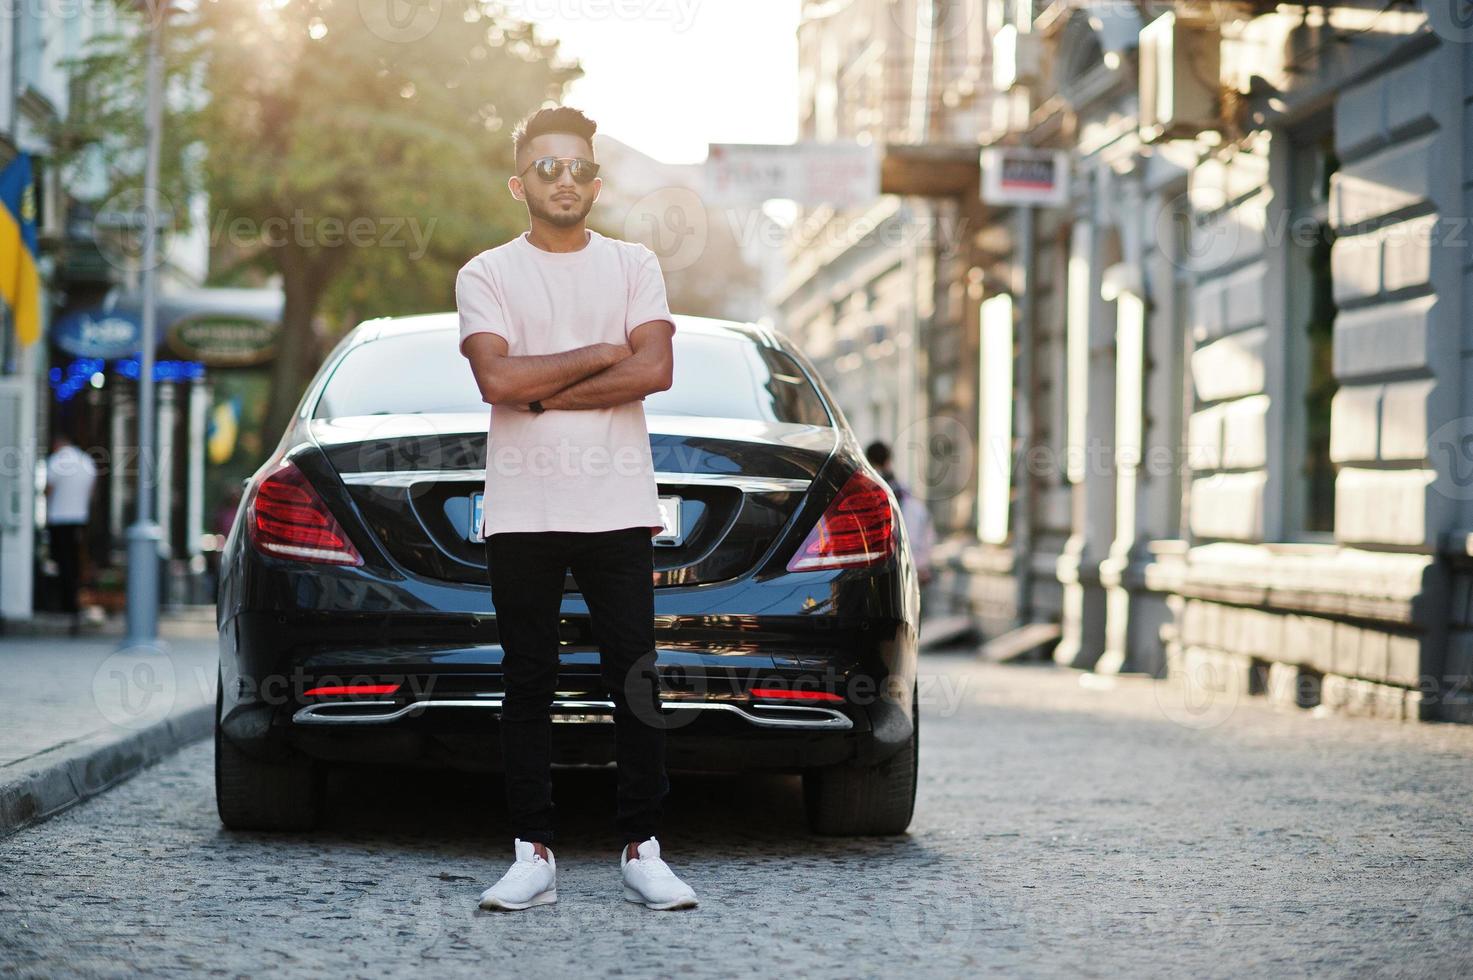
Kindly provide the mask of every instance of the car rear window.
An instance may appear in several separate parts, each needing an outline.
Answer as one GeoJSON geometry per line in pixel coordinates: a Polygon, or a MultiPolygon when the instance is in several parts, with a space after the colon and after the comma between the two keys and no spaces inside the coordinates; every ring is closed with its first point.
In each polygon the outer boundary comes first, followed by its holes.
{"type": "MultiPolygon", "coordinates": [[[[821,396],[790,355],[742,338],[677,332],[674,338],[675,367],[672,388],[645,397],[645,413],[757,420],[829,426],[833,424],[821,396]]],[[[474,382],[469,363],[459,354],[457,332],[436,330],[381,338],[355,347],[339,361],[313,409],[314,419],[384,414],[421,414],[489,411],[474,382]]]]}

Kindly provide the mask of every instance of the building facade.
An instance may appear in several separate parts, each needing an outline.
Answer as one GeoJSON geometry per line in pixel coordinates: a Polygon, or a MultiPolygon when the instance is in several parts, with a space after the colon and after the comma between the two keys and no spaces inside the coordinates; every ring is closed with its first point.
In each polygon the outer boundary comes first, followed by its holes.
{"type": "Polygon", "coordinates": [[[965,301],[969,225],[976,224],[977,127],[991,112],[985,24],[962,8],[920,0],[833,0],[805,4],[799,28],[799,139],[819,142],[850,141],[879,146],[883,195],[858,208],[805,208],[786,232],[786,278],[773,297],[778,323],[802,344],[837,395],[862,442],[880,438],[895,447],[895,472],[910,489],[930,499],[933,510],[967,510],[965,475],[930,467],[926,448],[931,439],[949,440],[960,449],[971,436],[935,413],[941,407],[965,415],[975,396],[968,339],[975,336],[974,315],[965,301]]]}
{"type": "Polygon", "coordinates": [[[36,461],[45,454],[48,403],[46,327],[58,298],[58,255],[64,255],[71,236],[68,222],[69,178],[49,168],[51,125],[66,115],[70,94],[64,61],[77,55],[91,36],[116,27],[117,13],[105,4],[60,5],[45,3],[16,4],[10,17],[0,18],[0,66],[5,82],[0,85],[0,166],[7,164],[20,152],[32,153],[37,171],[37,222],[43,249],[39,264],[42,277],[42,340],[22,345],[8,308],[0,332],[0,619],[29,619],[33,605],[36,553],[35,513],[37,504],[36,461]]]}
{"type": "Polygon", "coordinates": [[[670,308],[678,313],[755,322],[772,316],[767,298],[781,280],[780,235],[760,208],[721,209],[708,205],[700,192],[704,189],[702,168],[696,164],[671,164],[655,159],[601,132],[593,140],[606,179],[592,217],[602,233],[649,246],[661,261],[670,308]]]}
{"type": "MultiPolygon", "coordinates": [[[[1031,624],[1056,624],[1055,660],[1080,669],[1174,676],[1203,690],[1392,718],[1470,720],[1473,491],[1469,303],[1473,301],[1473,248],[1466,226],[1473,195],[1473,32],[1448,4],[1345,4],[1309,8],[1257,3],[1074,3],[951,3],[928,22],[981,24],[988,114],[956,114],[945,137],[912,131],[885,152],[887,180],[902,159],[985,147],[1056,152],[1067,166],[1059,198],[1046,204],[974,199],[975,188],[905,183],[895,207],[957,213],[962,230],[914,315],[929,328],[914,386],[897,397],[929,431],[966,432],[969,445],[931,438],[920,465],[944,470],[947,451],[970,472],[963,487],[931,497],[946,566],[927,597],[931,611],[970,616],[990,639],[1031,624]]],[[[822,348],[823,316],[797,315],[788,326],[822,348]]],[[[840,288],[827,301],[836,313],[862,294],[840,288]]]]}
{"type": "MultiPolygon", "coordinates": [[[[38,342],[21,344],[7,309],[0,339],[0,620],[26,620],[55,601],[47,586],[55,567],[48,550],[40,468],[49,449],[51,433],[65,427],[98,464],[98,485],[84,542],[86,579],[108,579],[112,598],[122,599],[123,530],[133,518],[137,468],[136,382],[139,323],[136,296],[140,273],[135,250],[104,228],[100,216],[129,217],[138,201],[128,193],[109,200],[112,178],[97,160],[81,155],[63,165],[50,141],[79,95],[66,62],[84,54],[93,38],[139,28],[110,4],[17,4],[11,17],[0,18],[0,58],[6,82],[0,85],[0,167],[23,151],[33,157],[40,250],[42,332],[38,342]]],[[[160,557],[169,560],[166,601],[209,601],[206,589],[195,587],[205,569],[200,532],[209,530],[202,482],[206,432],[214,420],[211,392],[201,370],[182,373],[178,361],[158,365],[158,446],[165,479],[159,481],[156,509],[165,534],[160,557]]],[[[218,294],[196,304],[194,291],[208,272],[209,244],[204,197],[191,201],[192,228],[167,237],[158,276],[164,297],[159,337],[172,345],[159,358],[181,357],[179,338],[164,329],[194,313],[196,320],[217,310],[218,294]]],[[[192,323],[194,340],[219,321],[209,324],[192,323]]],[[[229,351],[225,365],[241,364],[239,351],[229,351]]]]}

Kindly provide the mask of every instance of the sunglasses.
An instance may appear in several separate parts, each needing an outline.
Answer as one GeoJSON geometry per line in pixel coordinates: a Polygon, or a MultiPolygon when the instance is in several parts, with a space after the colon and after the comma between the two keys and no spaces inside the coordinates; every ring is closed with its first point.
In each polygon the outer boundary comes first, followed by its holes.
{"type": "Polygon", "coordinates": [[[528,170],[535,169],[539,178],[544,182],[551,183],[558,180],[565,168],[570,172],[574,181],[579,184],[586,184],[593,180],[599,172],[600,164],[580,158],[562,158],[549,156],[536,159],[517,176],[522,177],[528,170]]]}

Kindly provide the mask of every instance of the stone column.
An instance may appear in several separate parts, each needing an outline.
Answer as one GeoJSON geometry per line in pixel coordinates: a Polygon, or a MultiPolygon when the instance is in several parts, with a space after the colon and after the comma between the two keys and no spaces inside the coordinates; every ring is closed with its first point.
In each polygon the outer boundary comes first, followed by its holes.
{"type": "Polygon", "coordinates": [[[108,522],[109,540],[117,546],[124,542],[125,528],[125,505],[128,495],[130,468],[125,463],[132,458],[134,467],[139,464],[136,455],[136,387],[129,388],[122,383],[119,375],[113,375],[110,394],[109,443],[111,458],[107,476],[109,483],[109,507],[108,522]],[[131,391],[133,398],[120,397],[123,391],[131,391]]]}
{"type": "Polygon", "coordinates": [[[168,558],[173,556],[172,505],[174,490],[172,479],[175,444],[174,434],[177,416],[175,382],[166,381],[158,384],[157,445],[158,470],[156,492],[156,510],[161,533],[160,548],[163,557],[168,558]]]}
{"type": "Polygon", "coordinates": [[[1115,385],[1113,306],[1101,298],[1102,269],[1119,258],[1114,236],[1103,232],[1096,204],[1110,193],[1109,181],[1096,172],[1092,181],[1086,181],[1086,192],[1073,229],[1068,271],[1067,330],[1068,441],[1066,467],[1072,496],[1071,534],[1056,569],[1063,591],[1062,636],[1053,656],[1058,663],[1082,669],[1092,668],[1104,652],[1105,596],[1099,580],[1099,566],[1113,538],[1114,490],[1113,458],[1115,385]]]}
{"type": "MultiPolygon", "coordinates": [[[[192,596],[207,568],[201,546],[205,517],[205,488],[207,418],[211,397],[211,385],[204,377],[196,377],[189,381],[187,406],[188,416],[186,510],[184,533],[185,553],[188,559],[192,596]]],[[[193,595],[194,601],[208,601],[205,595],[193,595]]]]}
{"type": "Polygon", "coordinates": [[[1115,482],[1116,493],[1115,536],[1107,558],[1100,565],[1100,575],[1106,594],[1105,652],[1096,666],[1099,671],[1117,673],[1126,667],[1132,602],[1127,578],[1142,522],[1140,510],[1145,500],[1139,484],[1140,463],[1144,447],[1145,304],[1139,266],[1120,264],[1107,271],[1102,298],[1116,302],[1116,437],[1115,482]]]}
{"type": "Polygon", "coordinates": [[[1125,260],[1103,272],[1102,298],[1116,305],[1116,437],[1115,470],[1116,503],[1114,539],[1100,570],[1107,606],[1105,652],[1096,666],[1096,671],[1162,673],[1166,665],[1159,631],[1173,617],[1162,595],[1143,589],[1146,545],[1153,540],[1178,536],[1180,482],[1174,470],[1183,412],[1182,376],[1184,328],[1180,321],[1176,216],[1184,186],[1179,179],[1180,171],[1139,161],[1138,179],[1128,180],[1119,197],[1125,260]]]}

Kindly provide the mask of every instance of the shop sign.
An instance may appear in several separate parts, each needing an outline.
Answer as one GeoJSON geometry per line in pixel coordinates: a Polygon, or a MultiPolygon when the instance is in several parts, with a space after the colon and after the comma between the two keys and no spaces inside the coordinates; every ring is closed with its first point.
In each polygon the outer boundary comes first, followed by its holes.
{"type": "Polygon", "coordinates": [[[281,328],[279,323],[218,314],[184,317],[169,327],[168,338],[169,346],[179,354],[210,366],[223,367],[256,365],[271,360],[275,355],[281,328]]]}
{"type": "Polygon", "coordinates": [[[77,357],[111,359],[120,358],[139,353],[141,345],[142,327],[136,314],[122,311],[104,312],[96,310],[83,310],[70,313],[58,319],[52,326],[50,332],[54,342],[60,349],[77,357]]]}
{"type": "Polygon", "coordinates": [[[981,152],[981,196],[986,203],[1003,206],[1024,205],[1063,206],[1068,200],[1069,159],[1067,151],[1012,147],[986,147],[981,152]]]}

